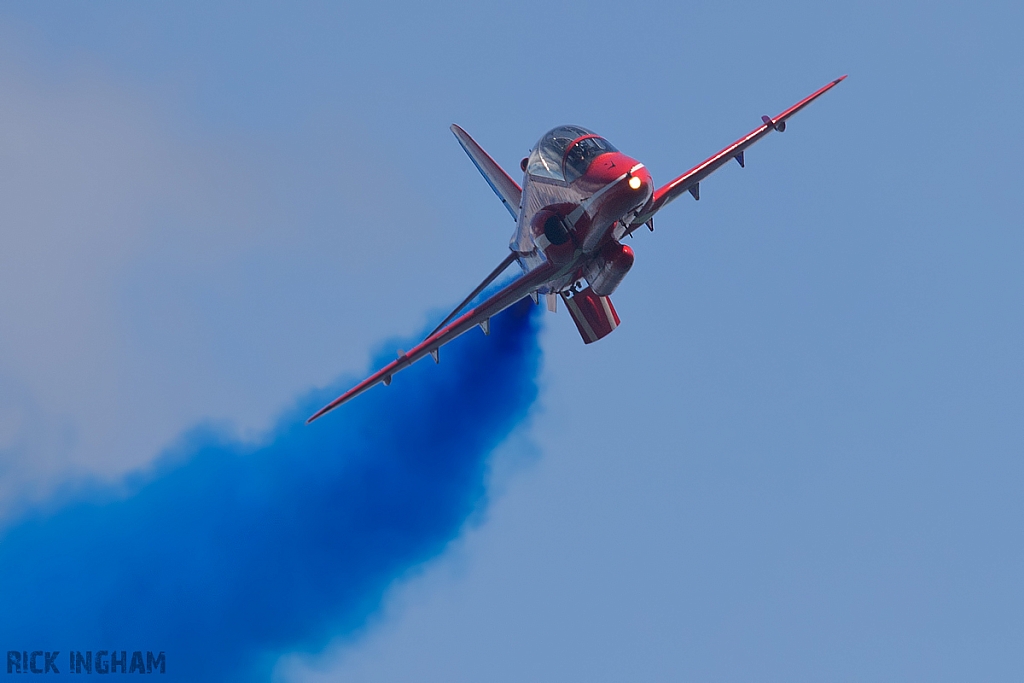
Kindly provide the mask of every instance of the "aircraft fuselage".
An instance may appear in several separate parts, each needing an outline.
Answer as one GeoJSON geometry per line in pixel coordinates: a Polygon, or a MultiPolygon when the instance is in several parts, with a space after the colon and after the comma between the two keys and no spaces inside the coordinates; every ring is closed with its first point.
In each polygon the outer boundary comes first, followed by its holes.
{"type": "Polygon", "coordinates": [[[651,176],[642,163],[616,150],[599,137],[576,127],[562,127],[546,135],[524,163],[525,176],[517,226],[510,245],[524,271],[528,273],[547,264],[557,266],[546,285],[538,290],[542,293],[565,291],[584,279],[601,295],[606,296],[612,292],[633,263],[632,250],[618,241],[626,232],[626,228],[650,200],[654,191],[651,176]],[[584,133],[564,146],[563,159],[556,160],[560,167],[546,169],[538,163],[538,150],[559,131],[565,129],[584,133]],[[609,151],[598,149],[591,159],[570,160],[575,148],[589,140],[595,140],[609,151]],[[541,173],[530,173],[539,167],[541,173]]]}

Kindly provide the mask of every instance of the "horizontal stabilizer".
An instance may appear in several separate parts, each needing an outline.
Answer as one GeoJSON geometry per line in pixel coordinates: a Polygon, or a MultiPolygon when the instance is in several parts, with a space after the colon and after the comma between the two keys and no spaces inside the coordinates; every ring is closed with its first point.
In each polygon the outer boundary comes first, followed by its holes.
{"type": "Polygon", "coordinates": [[[566,306],[578,329],[585,343],[592,343],[608,335],[619,325],[620,321],[609,297],[596,295],[590,286],[570,297],[563,294],[566,306]]]}
{"type": "MultiPolygon", "coordinates": [[[[461,312],[464,308],[496,279],[515,261],[518,256],[517,252],[511,252],[505,258],[474,290],[430,333],[435,333],[445,326],[461,312]]],[[[489,334],[489,327],[485,327],[485,334],[489,334]]]]}

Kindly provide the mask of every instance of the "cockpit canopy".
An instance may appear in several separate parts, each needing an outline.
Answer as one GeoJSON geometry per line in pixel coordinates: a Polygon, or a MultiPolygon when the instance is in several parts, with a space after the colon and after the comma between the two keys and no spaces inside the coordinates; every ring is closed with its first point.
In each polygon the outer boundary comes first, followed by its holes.
{"type": "Polygon", "coordinates": [[[556,128],[543,135],[530,154],[527,165],[527,173],[533,176],[571,182],[585,173],[593,159],[601,154],[618,151],[609,142],[586,129],[578,126],[567,125],[556,128]]]}

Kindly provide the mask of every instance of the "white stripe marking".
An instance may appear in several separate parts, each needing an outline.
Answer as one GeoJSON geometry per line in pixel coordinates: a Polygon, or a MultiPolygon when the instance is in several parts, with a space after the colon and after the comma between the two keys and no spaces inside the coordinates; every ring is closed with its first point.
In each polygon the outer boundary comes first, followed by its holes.
{"type": "Polygon", "coordinates": [[[609,302],[609,298],[605,296],[599,297],[606,316],[609,324],[612,330],[613,330],[617,327],[617,323],[615,321],[614,316],[610,308],[609,302]]]}
{"type": "Polygon", "coordinates": [[[588,342],[595,342],[598,338],[593,329],[589,324],[586,318],[582,313],[578,305],[574,300],[574,298],[565,298],[566,305],[570,310],[573,315],[574,320],[580,323],[580,324],[588,338],[588,342]]]}

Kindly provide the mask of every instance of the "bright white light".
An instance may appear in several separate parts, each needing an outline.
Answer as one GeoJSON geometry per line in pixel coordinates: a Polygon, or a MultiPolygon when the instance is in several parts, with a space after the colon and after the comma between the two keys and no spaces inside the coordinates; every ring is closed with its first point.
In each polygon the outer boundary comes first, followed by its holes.
{"type": "Polygon", "coordinates": [[[635,190],[639,189],[641,187],[642,181],[638,176],[633,176],[629,179],[628,183],[630,187],[635,190]]]}

